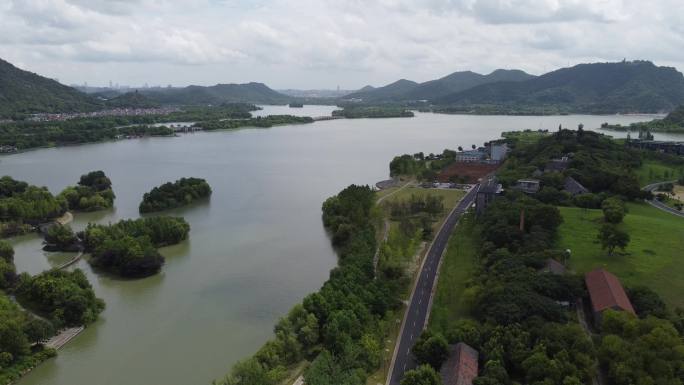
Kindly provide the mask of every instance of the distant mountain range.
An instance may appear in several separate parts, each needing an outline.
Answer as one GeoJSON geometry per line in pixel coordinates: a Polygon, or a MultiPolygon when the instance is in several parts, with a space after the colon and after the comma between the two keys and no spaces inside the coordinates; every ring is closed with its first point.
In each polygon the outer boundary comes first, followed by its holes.
{"type": "Polygon", "coordinates": [[[422,100],[442,111],[511,113],[528,111],[534,113],[557,112],[607,113],[654,113],[671,111],[684,102],[684,76],[674,68],[657,66],[648,61],[582,64],[550,72],[540,76],[533,76],[519,70],[497,70],[487,75],[483,75],[468,71],[455,73],[439,79],[422,83],[418,83],[403,79],[383,87],[365,90],[347,95],[344,99],[360,101],[364,103],[411,103],[422,100]]]}
{"type": "Polygon", "coordinates": [[[647,61],[583,64],[561,69],[521,82],[499,82],[481,85],[456,93],[431,99],[434,104],[456,106],[495,105],[516,108],[523,106],[555,106],[564,108],[571,112],[602,113],[629,113],[633,112],[652,113],[670,111],[684,103],[684,76],[674,68],[657,66],[647,61]]]}
{"type": "Polygon", "coordinates": [[[4,118],[42,112],[81,112],[116,107],[149,107],[161,105],[214,105],[239,102],[261,104],[287,104],[291,102],[322,104],[338,102],[343,103],[417,105],[425,105],[442,112],[491,113],[560,113],[571,112],[594,113],[634,113],[669,112],[684,103],[684,76],[674,68],[657,66],[647,61],[583,64],[561,69],[539,76],[531,75],[519,70],[497,70],[485,75],[468,71],[456,72],[442,78],[421,83],[403,79],[382,87],[375,88],[368,86],[342,97],[340,91],[330,91],[317,97],[310,91],[288,90],[289,95],[278,92],[261,83],[231,84],[219,84],[212,86],[191,86],[180,88],[146,88],[126,92],[104,88],[95,93],[87,94],[53,80],[20,69],[0,59],[0,118],[4,118]]]}
{"type": "Polygon", "coordinates": [[[347,95],[344,99],[359,99],[365,102],[390,102],[427,100],[431,101],[469,89],[480,85],[504,81],[517,82],[528,80],[535,77],[520,70],[508,70],[498,69],[487,75],[484,75],[469,71],[456,72],[441,78],[421,83],[403,79],[383,87],[375,88],[365,88],[357,92],[347,95]]]}

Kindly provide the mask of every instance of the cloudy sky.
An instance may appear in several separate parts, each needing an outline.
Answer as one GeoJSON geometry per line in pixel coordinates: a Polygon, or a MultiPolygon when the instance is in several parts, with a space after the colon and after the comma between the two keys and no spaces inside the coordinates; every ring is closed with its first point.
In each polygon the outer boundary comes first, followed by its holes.
{"type": "Polygon", "coordinates": [[[519,68],[535,74],[582,62],[645,59],[684,70],[684,0],[239,0],[0,0],[0,57],[22,68],[70,83],[104,85],[110,82],[134,85],[178,85],[260,81],[276,88],[334,88],[353,89],[369,84],[378,86],[402,78],[420,81],[436,78],[458,70],[472,70],[485,73],[497,68],[519,68]]]}

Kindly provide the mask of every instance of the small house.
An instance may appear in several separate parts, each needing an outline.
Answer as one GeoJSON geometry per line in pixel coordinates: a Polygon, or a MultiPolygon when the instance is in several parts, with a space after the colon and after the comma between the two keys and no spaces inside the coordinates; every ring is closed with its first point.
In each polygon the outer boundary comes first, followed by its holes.
{"type": "Polygon", "coordinates": [[[476,196],[476,214],[481,215],[491,203],[495,200],[497,195],[500,194],[503,189],[501,184],[499,184],[496,178],[491,178],[481,183],[476,196]]]}
{"type": "Polygon", "coordinates": [[[595,324],[599,325],[601,321],[603,312],[608,309],[627,312],[632,314],[636,314],[634,309],[625,291],[618,278],[611,273],[603,269],[599,268],[590,272],[585,275],[585,281],[589,294],[595,324]]]}
{"type": "Polygon", "coordinates": [[[589,193],[589,190],[576,180],[568,175],[564,182],[564,188],[563,190],[569,193],[574,196],[577,195],[589,193]]]}
{"type": "Polygon", "coordinates": [[[470,150],[464,151],[457,153],[455,157],[456,161],[463,162],[478,162],[482,161],[486,159],[487,155],[483,150],[478,149],[474,150],[470,150]]]}
{"type": "Polygon", "coordinates": [[[544,172],[562,172],[566,170],[569,166],[570,162],[570,158],[568,156],[564,156],[559,159],[552,159],[546,164],[544,172]]]}
{"type": "Polygon", "coordinates": [[[520,190],[528,194],[533,194],[537,193],[540,189],[540,181],[536,179],[521,179],[517,181],[515,188],[520,190]]]}

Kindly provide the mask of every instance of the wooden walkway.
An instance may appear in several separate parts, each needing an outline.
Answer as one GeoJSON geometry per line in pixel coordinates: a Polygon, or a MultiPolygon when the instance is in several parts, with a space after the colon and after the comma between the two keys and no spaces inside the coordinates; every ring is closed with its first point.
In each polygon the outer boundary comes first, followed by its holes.
{"type": "Polygon", "coordinates": [[[70,328],[62,330],[59,334],[56,335],[44,342],[44,345],[49,348],[58,349],[62,347],[67,343],[74,338],[84,330],[83,325],[78,327],[70,328]]]}

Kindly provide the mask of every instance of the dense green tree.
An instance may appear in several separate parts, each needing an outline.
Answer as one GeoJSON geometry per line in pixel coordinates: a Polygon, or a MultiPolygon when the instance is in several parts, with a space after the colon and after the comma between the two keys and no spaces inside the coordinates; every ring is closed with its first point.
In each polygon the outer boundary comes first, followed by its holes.
{"type": "Polygon", "coordinates": [[[604,200],[602,203],[601,207],[603,211],[605,221],[609,223],[616,224],[620,223],[623,219],[626,214],[626,209],[624,203],[618,198],[612,197],[604,200]]]}
{"type": "Polygon", "coordinates": [[[71,272],[59,270],[51,270],[32,277],[25,274],[21,275],[16,290],[18,298],[24,303],[28,304],[42,314],[49,317],[58,325],[73,326],[84,325],[94,322],[104,307],[104,302],[95,296],[94,292],[84,273],[79,268],[71,272]]]}
{"type": "Polygon", "coordinates": [[[52,324],[44,319],[34,318],[27,322],[23,326],[23,331],[29,341],[33,343],[37,343],[41,341],[45,340],[55,334],[55,330],[52,324]]]}
{"type": "Polygon", "coordinates": [[[607,223],[602,225],[599,231],[598,238],[604,250],[607,250],[609,255],[613,255],[616,248],[624,250],[627,246],[629,244],[630,238],[629,234],[619,228],[615,224],[607,223]]]}
{"type": "Polygon", "coordinates": [[[426,329],[421,335],[412,348],[412,352],[416,360],[420,364],[427,364],[431,366],[436,370],[439,370],[442,364],[448,358],[448,343],[445,337],[438,333],[433,333],[426,329]]]}
{"type": "Polygon", "coordinates": [[[441,377],[439,375],[432,366],[428,365],[422,365],[417,368],[412,370],[407,371],[401,381],[401,385],[441,385],[442,383],[441,377]]]}
{"type": "Polygon", "coordinates": [[[68,225],[55,224],[49,228],[45,235],[46,249],[53,251],[73,251],[78,250],[78,244],[79,240],[72,230],[68,225]]]}
{"type": "Polygon", "coordinates": [[[139,207],[140,213],[146,213],[160,211],[183,206],[200,199],[209,197],[212,191],[209,185],[204,179],[196,178],[182,178],[172,183],[166,183],[158,187],[153,188],[150,192],[144,194],[143,199],[139,207]]]}
{"type": "Polygon", "coordinates": [[[7,263],[12,263],[14,259],[14,250],[12,246],[12,245],[5,241],[0,240],[0,258],[4,259],[7,263]]]}

